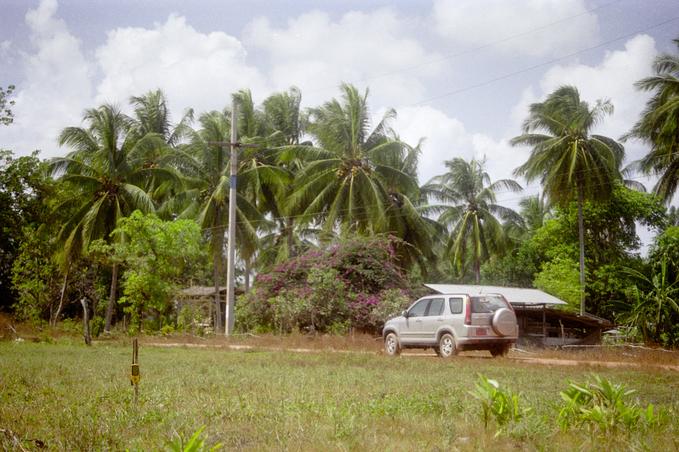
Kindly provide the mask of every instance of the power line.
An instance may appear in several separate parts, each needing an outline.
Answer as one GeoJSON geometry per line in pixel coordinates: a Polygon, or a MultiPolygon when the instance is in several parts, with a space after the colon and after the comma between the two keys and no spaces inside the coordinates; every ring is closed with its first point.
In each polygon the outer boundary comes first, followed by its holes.
{"type": "MultiPolygon", "coordinates": [[[[548,29],[554,26],[608,7],[622,1],[623,0],[615,0],[574,15],[568,16],[546,24],[518,33],[500,38],[459,52],[446,54],[440,57],[431,59],[418,64],[376,75],[363,77],[353,81],[357,82],[361,83],[403,73],[411,72],[422,68],[422,67],[450,60],[457,57],[469,54],[523,37],[530,35],[536,32],[548,29]]],[[[326,86],[315,89],[309,90],[309,92],[320,92],[332,89],[336,89],[336,86],[326,86]]]]}
{"type": "Polygon", "coordinates": [[[658,28],[678,20],[679,16],[678,16],[659,22],[647,27],[617,37],[587,48],[576,51],[560,57],[555,58],[550,60],[499,76],[471,85],[435,96],[407,105],[408,106],[417,106],[425,104],[447,97],[491,84],[498,81],[510,78],[514,76],[534,70],[578,55],[583,53],[603,47],[614,42],[634,36],[652,29],[658,28]]]}

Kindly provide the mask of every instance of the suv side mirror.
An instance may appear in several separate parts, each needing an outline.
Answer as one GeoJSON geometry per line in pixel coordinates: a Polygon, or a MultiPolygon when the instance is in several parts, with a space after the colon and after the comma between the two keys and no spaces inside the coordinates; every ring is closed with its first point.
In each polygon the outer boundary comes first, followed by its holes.
{"type": "Polygon", "coordinates": [[[407,310],[403,310],[401,314],[403,317],[408,318],[409,316],[409,314],[407,310]]]}

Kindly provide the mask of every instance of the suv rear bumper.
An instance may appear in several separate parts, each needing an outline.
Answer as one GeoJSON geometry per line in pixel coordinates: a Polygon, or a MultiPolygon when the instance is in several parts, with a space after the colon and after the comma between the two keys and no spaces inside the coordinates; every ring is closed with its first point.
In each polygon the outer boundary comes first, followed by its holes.
{"type": "Polygon", "coordinates": [[[457,338],[456,342],[459,349],[464,350],[491,349],[490,348],[501,345],[511,345],[517,342],[518,337],[506,337],[502,338],[494,337],[490,337],[486,338],[457,338]]]}

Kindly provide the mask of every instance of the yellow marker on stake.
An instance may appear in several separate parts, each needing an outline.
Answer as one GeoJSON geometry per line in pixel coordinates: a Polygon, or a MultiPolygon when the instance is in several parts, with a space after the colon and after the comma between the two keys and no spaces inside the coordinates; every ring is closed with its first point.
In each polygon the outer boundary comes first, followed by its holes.
{"type": "Polygon", "coordinates": [[[135,338],[133,341],[133,352],[130,379],[131,384],[134,388],[135,398],[135,403],[137,402],[138,394],[138,387],[141,378],[139,365],[138,360],[138,339],[135,338]]]}

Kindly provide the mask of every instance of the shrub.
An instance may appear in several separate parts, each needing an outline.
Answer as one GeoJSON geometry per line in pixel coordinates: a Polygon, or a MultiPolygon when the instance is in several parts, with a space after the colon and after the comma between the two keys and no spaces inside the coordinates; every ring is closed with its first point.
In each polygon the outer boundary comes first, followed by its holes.
{"type": "Polygon", "coordinates": [[[659,423],[659,418],[654,411],[654,406],[650,403],[644,410],[636,404],[628,401],[628,397],[633,394],[635,390],[625,388],[623,384],[615,384],[604,378],[594,375],[594,381],[582,384],[571,382],[567,390],[561,392],[562,399],[566,402],[566,406],[559,413],[559,425],[564,430],[574,427],[584,426],[592,433],[598,433],[604,435],[620,431],[632,431],[646,428],[659,423]]]}
{"type": "Polygon", "coordinates": [[[530,408],[520,408],[519,394],[515,394],[506,389],[501,389],[499,383],[495,380],[489,379],[483,375],[479,375],[479,379],[475,385],[477,389],[470,394],[480,401],[482,410],[481,415],[484,423],[484,427],[488,428],[489,420],[494,419],[499,428],[498,433],[503,432],[506,427],[512,422],[517,422],[521,420],[525,414],[530,412],[530,408]]]}
{"type": "Polygon", "coordinates": [[[336,332],[352,329],[372,333],[378,332],[388,317],[399,312],[413,298],[408,278],[397,265],[394,244],[398,239],[390,237],[378,236],[369,238],[356,238],[334,244],[323,250],[313,250],[276,266],[268,273],[258,275],[254,285],[254,290],[240,298],[236,306],[237,325],[240,331],[269,330],[285,333],[295,330],[315,332],[336,332]]]}

